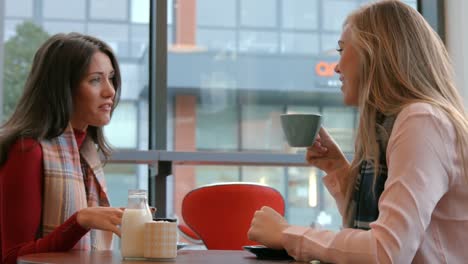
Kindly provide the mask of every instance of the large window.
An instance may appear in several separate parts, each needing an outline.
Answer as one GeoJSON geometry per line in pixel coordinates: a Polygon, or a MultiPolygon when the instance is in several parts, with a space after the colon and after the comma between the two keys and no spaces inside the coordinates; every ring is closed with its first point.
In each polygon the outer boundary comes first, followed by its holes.
{"type": "MultiPolygon", "coordinates": [[[[117,109],[110,125],[105,128],[106,135],[116,149],[131,150],[147,150],[151,136],[158,133],[158,125],[151,124],[149,109],[157,102],[148,100],[151,93],[149,56],[150,38],[150,4],[159,1],[167,1],[167,64],[153,65],[152,69],[159,67],[167,68],[167,124],[161,127],[167,128],[167,149],[175,151],[207,151],[281,153],[300,153],[304,150],[288,147],[283,138],[279,121],[280,114],[296,112],[323,114],[324,125],[346,152],[352,154],[358,115],[356,109],[343,106],[339,78],[332,72],[339,55],[335,50],[344,18],[352,11],[368,1],[360,0],[207,0],[187,1],[164,0],[77,0],[73,1],[51,0],[6,0],[0,2],[0,53],[3,65],[0,75],[0,89],[2,96],[2,121],[9,116],[22,89],[35,49],[49,36],[56,33],[75,31],[97,36],[110,44],[116,53],[120,62],[123,80],[121,105],[117,109]],[[19,61],[20,68],[14,68],[11,64],[19,61]],[[12,54],[25,54],[11,59],[12,54]]],[[[181,216],[180,207],[183,196],[192,189],[208,183],[231,181],[249,181],[267,184],[279,190],[287,202],[287,218],[292,223],[304,225],[322,225],[337,229],[341,222],[334,203],[321,182],[322,172],[314,168],[290,167],[242,166],[176,166],[168,188],[168,216],[181,216]]],[[[106,175],[113,205],[124,206],[128,188],[148,188],[148,166],[129,164],[107,164],[106,175]]],[[[416,0],[406,2],[416,8],[416,0]]]]}
{"type": "MultiPolygon", "coordinates": [[[[288,147],[283,138],[279,118],[280,114],[295,112],[323,114],[324,125],[346,152],[352,154],[358,115],[355,109],[343,105],[338,77],[333,73],[333,68],[338,59],[336,48],[344,18],[352,11],[368,1],[356,0],[222,0],[197,0],[195,7],[188,2],[178,1],[172,10],[172,22],[167,25],[173,37],[168,40],[167,75],[169,118],[167,132],[170,136],[168,148],[177,151],[223,151],[297,153],[304,150],[288,147]]],[[[332,199],[321,183],[322,172],[314,168],[298,168],[247,166],[178,166],[174,172],[174,196],[171,213],[180,216],[180,204],[185,193],[198,186],[209,183],[228,181],[247,181],[267,184],[279,190],[287,201],[287,216],[290,222],[306,225],[324,225],[335,229],[340,225],[340,218],[332,199]]],[[[411,1],[412,6],[416,6],[416,1],[411,1]]]]}

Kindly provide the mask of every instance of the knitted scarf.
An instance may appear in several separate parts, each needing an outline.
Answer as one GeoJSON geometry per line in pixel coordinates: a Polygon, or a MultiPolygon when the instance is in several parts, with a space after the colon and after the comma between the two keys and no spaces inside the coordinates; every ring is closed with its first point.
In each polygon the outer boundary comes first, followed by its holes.
{"type": "Polygon", "coordinates": [[[369,224],[377,219],[379,215],[378,205],[378,201],[384,189],[388,171],[386,159],[386,151],[389,138],[391,134],[396,116],[389,116],[378,115],[376,129],[380,155],[379,162],[379,172],[374,184],[374,175],[375,167],[371,161],[365,160],[360,164],[360,170],[355,182],[354,192],[348,207],[350,218],[347,219],[347,226],[354,228],[367,230],[370,229],[369,224]]]}
{"type": "MultiPolygon", "coordinates": [[[[44,176],[43,204],[42,221],[42,236],[47,235],[64,222],[77,211],[86,207],[109,206],[109,203],[106,192],[106,185],[103,171],[99,156],[95,145],[87,135],[79,151],[72,127],[69,125],[63,134],[50,140],[44,140],[40,142],[42,147],[43,154],[44,176]]],[[[91,230],[75,245],[74,249],[91,250],[104,250],[111,249],[112,243],[112,233],[98,230],[91,230]]]]}

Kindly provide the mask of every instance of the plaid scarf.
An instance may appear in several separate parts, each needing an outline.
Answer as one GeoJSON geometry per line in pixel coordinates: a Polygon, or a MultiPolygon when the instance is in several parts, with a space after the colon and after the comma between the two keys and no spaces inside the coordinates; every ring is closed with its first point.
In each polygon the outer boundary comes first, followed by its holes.
{"type": "MultiPolygon", "coordinates": [[[[88,207],[105,206],[109,206],[109,202],[107,197],[103,170],[95,145],[89,137],[87,136],[79,150],[72,127],[69,125],[62,135],[50,140],[40,141],[43,153],[44,177],[42,225],[42,236],[47,235],[64,222],[71,216],[79,210],[88,207]]],[[[98,230],[91,230],[75,245],[74,249],[91,250],[102,250],[111,249],[112,243],[112,233],[98,230]]]]}
{"type": "Polygon", "coordinates": [[[379,215],[378,205],[378,201],[383,191],[388,171],[386,159],[386,151],[388,142],[393,126],[395,120],[395,116],[387,117],[383,115],[378,115],[376,128],[377,134],[377,140],[379,147],[380,156],[379,163],[379,172],[374,184],[374,175],[375,167],[371,161],[365,160],[360,164],[360,171],[355,182],[354,193],[349,205],[351,211],[354,216],[348,223],[349,227],[366,230],[370,229],[369,224],[377,219],[379,215]]]}

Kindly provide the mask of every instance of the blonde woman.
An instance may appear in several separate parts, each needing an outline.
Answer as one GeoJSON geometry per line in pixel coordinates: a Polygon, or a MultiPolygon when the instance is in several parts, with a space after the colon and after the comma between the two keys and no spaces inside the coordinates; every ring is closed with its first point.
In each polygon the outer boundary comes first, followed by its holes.
{"type": "Polygon", "coordinates": [[[333,196],[343,217],[343,229],[338,232],[289,225],[281,216],[270,208],[265,207],[255,213],[248,235],[251,239],[273,248],[284,248],[297,260],[309,260],[318,259],[325,262],[342,263],[466,263],[468,252],[464,247],[468,242],[468,120],[459,94],[453,82],[451,65],[444,45],[420,14],[402,2],[393,0],[374,2],[357,10],[346,19],[341,37],[338,43],[341,57],[335,70],[340,76],[345,104],[358,107],[360,115],[354,158],[350,165],[331,137],[322,129],[314,145],[308,149],[307,158],[309,163],[325,171],[327,175],[323,179],[325,185],[333,196]]]}

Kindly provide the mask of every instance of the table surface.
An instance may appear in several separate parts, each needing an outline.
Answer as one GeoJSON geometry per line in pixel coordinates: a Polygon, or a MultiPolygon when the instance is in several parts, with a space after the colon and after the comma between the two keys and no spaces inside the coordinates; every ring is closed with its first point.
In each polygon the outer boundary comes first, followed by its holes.
{"type": "Polygon", "coordinates": [[[82,263],[129,264],[165,263],[176,264],[231,264],[262,264],[285,263],[295,263],[295,261],[285,260],[260,260],[256,259],[255,255],[245,251],[223,250],[179,250],[176,258],[169,260],[123,260],[119,252],[107,251],[76,251],[49,253],[41,253],[22,256],[18,258],[18,264],[61,263],[66,264],[82,263]]]}

